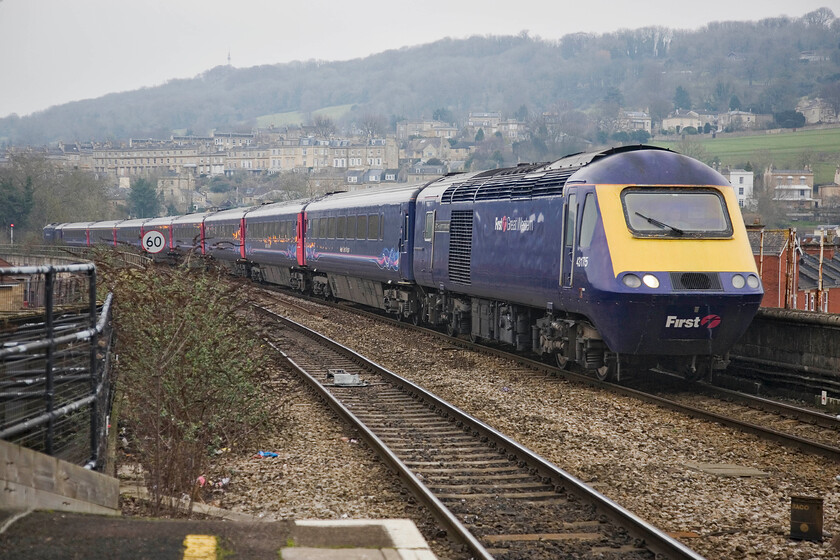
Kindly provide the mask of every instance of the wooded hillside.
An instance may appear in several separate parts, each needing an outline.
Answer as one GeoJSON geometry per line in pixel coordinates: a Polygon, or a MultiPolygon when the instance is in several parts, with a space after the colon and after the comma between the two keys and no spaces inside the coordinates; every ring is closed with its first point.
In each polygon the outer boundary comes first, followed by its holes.
{"type": "Polygon", "coordinates": [[[298,110],[306,120],[317,109],[345,105],[350,108],[337,123],[346,127],[368,115],[378,115],[392,123],[403,118],[429,118],[442,109],[458,124],[470,111],[501,111],[504,115],[584,112],[595,127],[601,118],[611,118],[619,107],[649,112],[655,123],[682,103],[695,109],[725,111],[737,104],[739,109],[766,114],[794,109],[799,97],[823,97],[840,109],[840,21],[826,7],[799,18],[775,18],[752,22],[718,22],[693,31],[658,28],[646,28],[599,35],[577,33],[552,42],[529,36],[477,36],[462,40],[445,39],[428,45],[391,50],[362,59],[339,62],[308,61],[248,68],[216,67],[192,79],[173,80],[161,86],[65,104],[29,116],[0,118],[0,145],[38,145],[58,141],[118,140],[147,137],[166,138],[175,132],[203,135],[212,130],[249,131],[261,116],[298,110]]]}

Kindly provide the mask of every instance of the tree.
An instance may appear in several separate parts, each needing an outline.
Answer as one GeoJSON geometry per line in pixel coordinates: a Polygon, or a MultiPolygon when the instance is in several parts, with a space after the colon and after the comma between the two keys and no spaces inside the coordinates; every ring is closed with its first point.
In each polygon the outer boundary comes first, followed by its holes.
{"type": "Polygon", "coordinates": [[[323,115],[318,115],[314,118],[313,125],[315,134],[320,138],[330,138],[336,131],[336,126],[334,122],[330,117],[323,115]]]}
{"type": "Polygon", "coordinates": [[[132,216],[138,218],[147,218],[156,217],[162,205],[162,198],[158,192],[156,186],[150,181],[143,178],[139,178],[131,185],[128,199],[129,211],[132,216]]]}
{"type": "Polygon", "coordinates": [[[385,133],[386,127],[386,121],[382,116],[368,113],[362,116],[358,123],[358,125],[362,133],[369,138],[381,137],[385,133]]]}
{"type": "Polygon", "coordinates": [[[0,180],[0,224],[4,231],[12,224],[19,228],[27,226],[26,225],[33,207],[33,191],[32,178],[28,177],[21,183],[15,181],[10,177],[2,177],[0,180]]]}
{"type": "Polygon", "coordinates": [[[799,128],[805,125],[806,120],[803,114],[793,110],[788,110],[786,111],[782,111],[774,114],[774,119],[779,126],[783,128],[799,128]]]}
{"type": "Polygon", "coordinates": [[[737,95],[733,94],[730,99],[729,104],[729,109],[734,111],[736,110],[740,110],[741,108],[741,102],[737,95]]]}
{"type": "Polygon", "coordinates": [[[690,96],[686,89],[681,86],[677,86],[674,97],[674,105],[675,109],[680,110],[680,109],[691,110],[692,104],[690,96]]]}
{"type": "Polygon", "coordinates": [[[0,195],[0,220],[9,215],[15,216],[12,222],[19,231],[39,229],[48,223],[93,220],[105,220],[113,217],[107,201],[105,181],[88,172],[75,169],[71,170],[53,164],[41,155],[11,154],[8,166],[0,167],[0,189],[4,194],[0,195]]]}
{"type": "Polygon", "coordinates": [[[835,115],[840,115],[840,82],[836,81],[824,84],[820,89],[820,96],[833,110],[835,115]]]}
{"type": "Polygon", "coordinates": [[[455,120],[453,113],[449,109],[443,108],[439,108],[434,111],[433,116],[433,120],[434,120],[450,124],[454,124],[455,120]]]}
{"type": "Polygon", "coordinates": [[[478,143],[483,141],[485,137],[485,133],[481,127],[476,134],[475,137],[475,142],[478,143]]]}

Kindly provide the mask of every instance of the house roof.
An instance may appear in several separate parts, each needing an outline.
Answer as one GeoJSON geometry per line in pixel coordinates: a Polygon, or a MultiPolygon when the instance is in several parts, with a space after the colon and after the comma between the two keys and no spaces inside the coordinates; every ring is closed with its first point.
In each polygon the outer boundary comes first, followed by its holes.
{"type": "Polygon", "coordinates": [[[788,242],[789,230],[772,230],[768,229],[762,230],[749,229],[747,233],[754,254],[760,254],[763,244],[763,250],[764,254],[779,255],[785,250],[788,242]],[[762,231],[764,235],[762,240],[762,231]]]}

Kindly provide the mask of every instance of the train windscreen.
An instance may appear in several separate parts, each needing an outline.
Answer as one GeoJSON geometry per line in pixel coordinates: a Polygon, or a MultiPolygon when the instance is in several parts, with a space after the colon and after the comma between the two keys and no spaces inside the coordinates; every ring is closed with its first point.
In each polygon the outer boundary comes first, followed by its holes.
{"type": "Polygon", "coordinates": [[[622,202],[627,225],[634,235],[645,237],[692,237],[730,237],[733,232],[723,196],[718,191],[711,189],[694,189],[678,188],[670,189],[630,188],[622,192],[622,202]]]}

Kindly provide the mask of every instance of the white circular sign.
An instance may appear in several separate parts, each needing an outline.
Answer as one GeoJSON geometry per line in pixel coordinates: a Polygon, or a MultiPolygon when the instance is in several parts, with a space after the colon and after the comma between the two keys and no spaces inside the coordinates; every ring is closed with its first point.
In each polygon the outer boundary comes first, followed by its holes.
{"type": "Polygon", "coordinates": [[[153,230],[144,234],[142,241],[142,248],[149,253],[158,253],[162,251],[167,243],[164,235],[158,231],[153,230]]]}

